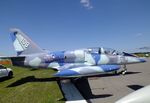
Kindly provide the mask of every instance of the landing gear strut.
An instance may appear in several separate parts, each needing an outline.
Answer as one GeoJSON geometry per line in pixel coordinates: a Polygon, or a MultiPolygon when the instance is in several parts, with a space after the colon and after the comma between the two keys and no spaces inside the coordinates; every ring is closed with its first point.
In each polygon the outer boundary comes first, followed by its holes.
{"type": "Polygon", "coordinates": [[[123,70],[122,73],[121,71],[122,75],[126,75],[125,74],[127,71],[126,65],[123,65],[123,70]]]}

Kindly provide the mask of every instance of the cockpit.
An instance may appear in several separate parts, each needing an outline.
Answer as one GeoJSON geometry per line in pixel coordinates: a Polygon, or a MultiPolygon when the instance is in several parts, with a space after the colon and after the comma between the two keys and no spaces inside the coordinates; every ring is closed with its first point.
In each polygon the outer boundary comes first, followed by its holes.
{"type": "Polygon", "coordinates": [[[99,47],[95,48],[89,48],[85,50],[89,53],[96,53],[101,54],[101,48],[97,48],[99,47]]]}
{"type": "Polygon", "coordinates": [[[89,48],[85,50],[89,53],[96,53],[101,54],[114,55],[123,55],[123,53],[121,52],[119,52],[113,49],[109,48],[99,47],[101,48],[95,47],[97,48],[89,48]]]}

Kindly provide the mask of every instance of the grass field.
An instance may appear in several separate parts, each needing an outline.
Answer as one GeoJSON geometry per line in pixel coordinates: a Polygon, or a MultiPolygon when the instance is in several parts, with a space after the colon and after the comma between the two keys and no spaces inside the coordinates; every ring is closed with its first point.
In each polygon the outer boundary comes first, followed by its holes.
{"type": "Polygon", "coordinates": [[[55,72],[53,70],[47,69],[42,70],[42,69],[37,70],[31,69],[27,69],[20,67],[10,66],[6,66],[12,68],[14,73],[14,77],[11,79],[0,79],[0,103],[63,103],[65,102],[63,98],[63,96],[60,90],[56,80],[55,78],[52,78],[52,74],[55,72]]]}

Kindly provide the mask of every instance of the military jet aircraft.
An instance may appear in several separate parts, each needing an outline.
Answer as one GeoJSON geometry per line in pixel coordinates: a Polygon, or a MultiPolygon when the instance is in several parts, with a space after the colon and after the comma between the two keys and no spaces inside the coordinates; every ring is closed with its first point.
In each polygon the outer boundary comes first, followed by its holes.
{"type": "Polygon", "coordinates": [[[133,92],[126,96],[122,98],[116,102],[114,103],[150,103],[150,96],[149,98],[150,94],[150,85],[145,87],[144,87],[134,92],[133,92]]]}
{"type": "MultiPolygon", "coordinates": [[[[11,30],[11,35],[13,43],[14,48],[17,52],[17,56],[12,57],[8,57],[11,59],[13,65],[19,66],[23,66],[39,68],[52,68],[58,70],[58,72],[53,76],[60,77],[76,77],[91,76],[96,75],[107,72],[118,71],[121,67],[122,64],[124,68],[124,69],[122,73],[125,74],[127,70],[126,67],[127,64],[140,63],[145,62],[145,60],[134,56],[130,54],[126,53],[122,53],[112,49],[102,47],[92,48],[86,48],[74,50],[66,51],[62,51],[50,52],[42,49],[38,46],[25,34],[20,30],[15,28],[11,30]]],[[[5,58],[9,58],[7,57],[2,57],[5,58]]]]}

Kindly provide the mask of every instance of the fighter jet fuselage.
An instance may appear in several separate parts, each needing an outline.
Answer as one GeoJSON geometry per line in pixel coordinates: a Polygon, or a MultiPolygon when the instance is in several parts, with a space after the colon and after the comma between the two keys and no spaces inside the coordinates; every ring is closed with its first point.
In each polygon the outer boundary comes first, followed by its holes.
{"type": "MultiPolygon", "coordinates": [[[[20,30],[16,29],[12,29],[12,31],[11,35],[14,47],[18,55],[14,57],[10,57],[11,60],[13,65],[22,66],[27,66],[37,68],[52,68],[58,70],[58,71],[55,75],[55,76],[64,77],[68,77],[94,75],[105,72],[117,71],[121,68],[120,64],[126,66],[126,64],[130,64],[137,63],[145,62],[145,60],[126,53],[122,53],[112,49],[101,47],[80,49],[68,51],[63,51],[49,52],[40,48],[28,37],[22,32],[20,30]]],[[[126,70],[127,69],[123,70],[126,71],[126,70]]]]}
{"type": "Polygon", "coordinates": [[[51,68],[56,68],[64,65],[65,64],[69,64],[73,63],[77,65],[88,65],[95,66],[108,64],[113,65],[119,65],[130,64],[144,62],[144,60],[137,57],[125,56],[122,54],[124,53],[120,54],[115,53],[113,54],[109,52],[108,54],[105,50],[109,50],[108,49],[102,48],[89,48],[85,49],[81,49],[70,51],[62,51],[54,52],[46,53],[48,52],[43,53],[39,53],[27,55],[22,55],[19,57],[25,56],[21,59],[23,60],[15,60],[18,61],[13,63],[21,66],[22,65],[34,67],[51,68]],[[103,52],[98,52],[101,51],[105,51],[105,53],[103,52]],[[95,51],[96,50],[98,51],[95,51]]]}

